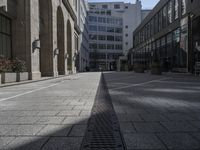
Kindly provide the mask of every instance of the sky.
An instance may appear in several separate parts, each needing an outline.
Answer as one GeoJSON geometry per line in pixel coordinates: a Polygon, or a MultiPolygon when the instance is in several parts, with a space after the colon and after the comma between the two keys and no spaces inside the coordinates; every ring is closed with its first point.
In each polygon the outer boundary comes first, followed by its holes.
{"type": "MultiPolygon", "coordinates": [[[[141,0],[142,2],[143,9],[151,9],[157,4],[159,0],[141,0]]],[[[135,3],[135,0],[87,0],[90,2],[122,2],[131,3],[135,3]]]]}

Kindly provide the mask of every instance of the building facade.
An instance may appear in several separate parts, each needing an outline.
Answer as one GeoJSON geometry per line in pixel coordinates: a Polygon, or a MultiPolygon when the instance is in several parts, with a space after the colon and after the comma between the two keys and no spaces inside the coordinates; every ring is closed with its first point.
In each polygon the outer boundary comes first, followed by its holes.
{"type": "Polygon", "coordinates": [[[142,18],[141,13],[141,1],[137,0],[135,4],[126,3],[120,2],[111,2],[93,3],[89,3],[89,11],[88,15],[89,19],[89,39],[90,61],[90,68],[93,70],[97,70],[100,68],[104,70],[116,70],[117,66],[117,60],[132,47],[132,35],[130,35],[134,30],[141,22],[142,18]]]}
{"type": "Polygon", "coordinates": [[[76,68],[75,64],[76,60],[76,56],[79,48],[78,43],[78,39],[80,31],[77,23],[78,9],[78,0],[50,0],[46,1],[42,0],[4,0],[0,2],[0,55],[11,59],[16,57],[26,62],[27,67],[29,74],[29,79],[38,79],[42,76],[53,76],[64,75],[76,72],[76,68]]]}
{"type": "Polygon", "coordinates": [[[162,67],[163,71],[188,72],[194,72],[195,63],[199,61],[199,53],[198,48],[200,44],[199,36],[199,30],[198,26],[200,25],[199,16],[200,11],[199,10],[200,2],[197,0],[160,0],[159,2],[151,12],[145,19],[141,24],[133,33],[133,49],[129,51],[129,65],[132,66],[137,63],[143,64],[146,69],[150,68],[152,63],[155,62],[159,63],[162,67]]]}
{"type": "Polygon", "coordinates": [[[81,34],[79,36],[79,45],[80,47],[79,52],[78,54],[79,58],[77,62],[78,67],[77,67],[79,72],[83,72],[86,71],[87,67],[89,67],[89,36],[88,23],[89,25],[88,18],[88,13],[89,9],[88,2],[85,0],[80,0],[79,3],[79,9],[78,24],[80,28],[81,32],[81,34]]]}

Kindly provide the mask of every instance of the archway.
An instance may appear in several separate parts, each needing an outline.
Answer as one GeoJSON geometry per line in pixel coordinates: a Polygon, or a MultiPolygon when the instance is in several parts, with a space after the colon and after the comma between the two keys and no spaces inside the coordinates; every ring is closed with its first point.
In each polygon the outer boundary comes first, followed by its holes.
{"type": "Polygon", "coordinates": [[[67,63],[68,68],[67,66],[69,73],[72,73],[72,67],[73,69],[72,64],[73,59],[72,56],[72,37],[71,24],[69,20],[67,22],[67,52],[68,56],[67,63]]]}
{"type": "Polygon", "coordinates": [[[59,50],[58,61],[58,74],[60,75],[64,75],[65,73],[65,53],[64,38],[64,20],[63,13],[61,7],[58,7],[57,12],[57,46],[59,50]]]}
{"type": "Polygon", "coordinates": [[[41,75],[44,76],[54,76],[53,61],[53,40],[52,35],[53,31],[52,24],[52,1],[50,0],[46,1],[42,0],[39,0],[39,5],[40,23],[40,44],[40,67],[41,75]]]}

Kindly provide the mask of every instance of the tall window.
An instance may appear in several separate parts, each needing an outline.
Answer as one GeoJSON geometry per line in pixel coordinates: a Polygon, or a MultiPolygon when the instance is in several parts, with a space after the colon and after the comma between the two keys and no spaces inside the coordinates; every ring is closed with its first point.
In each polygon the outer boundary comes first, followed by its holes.
{"type": "Polygon", "coordinates": [[[120,5],[119,4],[115,4],[114,7],[114,9],[120,9],[120,5]]]}
{"type": "Polygon", "coordinates": [[[162,27],[162,11],[160,11],[159,14],[159,19],[158,30],[161,31],[162,27]]]}
{"type": "Polygon", "coordinates": [[[174,4],[175,8],[174,13],[174,19],[178,19],[179,15],[179,0],[175,0],[174,4]]]}
{"type": "Polygon", "coordinates": [[[75,50],[78,50],[79,46],[78,48],[79,44],[79,41],[77,36],[75,34],[74,38],[75,44],[75,50]]]}
{"type": "Polygon", "coordinates": [[[108,7],[108,5],[102,5],[103,10],[104,9],[107,9],[108,7]]]}
{"type": "Polygon", "coordinates": [[[95,16],[89,16],[89,21],[92,22],[97,22],[97,17],[95,16]]]}
{"type": "Polygon", "coordinates": [[[170,0],[168,4],[168,24],[172,23],[172,1],[170,0]]]}
{"type": "Polygon", "coordinates": [[[106,32],[107,30],[106,31],[106,26],[98,26],[98,31],[106,32]]]}
{"type": "Polygon", "coordinates": [[[181,11],[182,15],[186,14],[186,0],[181,0],[181,11]]]}
{"type": "Polygon", "coordinates": [[[166,5],[163,9],[163,13],[162,18],[163,24],[162,25],[164,29],[166,27],[167,19],[167,8],[166,5]]]}
{"type": "Polygon", "coordinates": [[[97,26],[91,25],[89,27],[90,31],[97,31],[97,26]]]}
{"type": "Polygon", "coordinates": [[[11,20],[4,16],[0,14],[0,55],[7,57],[11,57],[11,29],[10,31],[11,27],[11,20]]]}

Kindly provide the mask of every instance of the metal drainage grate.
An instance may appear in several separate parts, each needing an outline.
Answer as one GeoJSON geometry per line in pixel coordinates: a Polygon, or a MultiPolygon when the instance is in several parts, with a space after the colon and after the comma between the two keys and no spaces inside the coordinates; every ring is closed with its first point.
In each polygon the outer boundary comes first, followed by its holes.
{"type": "Polygon", "coordinates": [[[125,145],[120,129],[117,117],[113,107],[112,103],[104,77],[103,73],[102,75],[99,87],[97,93],[94,105],[92,111],[91,117],[88,123],[88,127],[81,147],[81,150],[124,150],[126,149],[125,145]]]}

